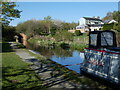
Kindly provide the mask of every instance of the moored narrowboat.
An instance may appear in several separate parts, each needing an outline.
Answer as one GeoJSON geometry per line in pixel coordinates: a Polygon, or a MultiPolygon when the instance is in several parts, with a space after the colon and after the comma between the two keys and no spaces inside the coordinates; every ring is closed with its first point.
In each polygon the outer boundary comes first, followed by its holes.
{"type": "Polygon", "coordinates": [[[90,74],[94,76],[98,76],[96,77],[101,78],[113,83],[120,84],[120,47],[117,47],[116,42],[116,37],[115,32],[107,30],[105,31],[93,31],[89,33],[89,47],[84,49],[84,58],[83,62],[80,67],[81,72],[84,72],[90,74]]]}

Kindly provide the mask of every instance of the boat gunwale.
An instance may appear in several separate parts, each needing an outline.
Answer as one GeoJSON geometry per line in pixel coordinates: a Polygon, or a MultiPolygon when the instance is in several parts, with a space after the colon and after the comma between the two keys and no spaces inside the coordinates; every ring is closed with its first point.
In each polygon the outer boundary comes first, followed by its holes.
{"type": "Polygon", "coordinates": [[[99,50],[90,48],[84,48],[87,49],[92,50],[105,53],[116,54],[120,55],[120,53],[111,52],[103,50],[99,50]]]}

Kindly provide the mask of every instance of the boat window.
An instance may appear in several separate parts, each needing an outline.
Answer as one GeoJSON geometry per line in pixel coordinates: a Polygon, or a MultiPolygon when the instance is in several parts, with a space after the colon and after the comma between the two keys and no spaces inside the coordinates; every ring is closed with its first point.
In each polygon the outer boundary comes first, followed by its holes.
{"type": "Polygon", "coordinates": [[[101,45],[104,46],[112,46],[113,44],[113,33],[109,32],[102,32],[101,35],[101,45]]]}
{"type": "Polygon", "coordinates": [[[90,34],[90,42],[92,43],[89,43],[93,46],[97,46],[97,34],[90,34]]]}

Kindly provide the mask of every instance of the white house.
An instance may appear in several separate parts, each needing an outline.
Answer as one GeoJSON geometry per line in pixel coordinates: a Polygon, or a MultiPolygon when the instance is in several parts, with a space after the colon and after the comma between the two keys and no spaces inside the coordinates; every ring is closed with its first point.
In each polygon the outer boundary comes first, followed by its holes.
{"type": "Polygon", "coordinates": [[[107,23],[117,23],[117,21],[113,20],[111,20],[107,23]]]}
{"type": "Polygon", "coordinates": [[[119,23],[117,21],[112,19],[113,20],[106,20],[103,22],[107,24],[114,23],[119,23]]]}
{"type": "Polygon", "coordinates": [[[76,30],[79,30],[83,33],[87,31],[89,31],[100,30],[102,28],[103,24],[104,24],[102,20],[98,18],[93,18],[87,17],[83,17],[79,19],[79,24],[76,28],[76,30]]]}

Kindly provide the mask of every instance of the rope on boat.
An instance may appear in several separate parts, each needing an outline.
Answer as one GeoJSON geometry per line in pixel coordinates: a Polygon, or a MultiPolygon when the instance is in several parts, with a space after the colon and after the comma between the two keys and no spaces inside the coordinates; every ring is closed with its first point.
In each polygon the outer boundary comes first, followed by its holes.
{"type": "Polygon", "coordinates": [[[63,65],[64,66],[68,66],[79,65],[84,64],[82,63],[77,63],[79,64],[75,64],[63,65]]]}

